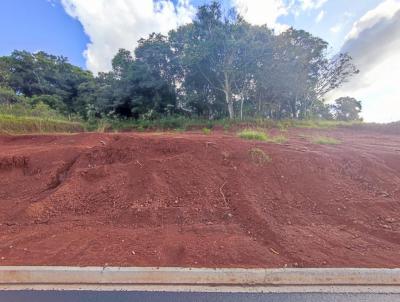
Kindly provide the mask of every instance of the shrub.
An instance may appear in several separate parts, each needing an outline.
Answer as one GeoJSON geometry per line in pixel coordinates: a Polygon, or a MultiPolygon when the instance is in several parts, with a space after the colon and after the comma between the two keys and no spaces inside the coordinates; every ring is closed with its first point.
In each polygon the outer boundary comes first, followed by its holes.
{"type": "Polygon", "coordinates": [[[202,130],[203,134],[208,135],[212,134],[211,133],[211,129],[207,128],[203,128],[202,130]]]}
{"type": "Polygon", "coordinates": [[[264,151],[259,148],[252,148],[249,150],[249,154],[252,161],[258,165],[263,165],[267,163],[272,161],[272,160],[264,151]]]}
{"type": "Polygon", "coordinates": [[[82,124],[77,122],[69,122],[61,120],[38,118],[40,117],[19,117],[8,115],[0,115],[0,132],[7,133],[32,133],[55,132],[80,132],[84,131],[82,124]]]}
{"type": "Polygon", "coordinates": [[[267,134],[263,132],[249,129],[245,129],[241,131],[238,134],[239,137],[245,139],[253,140],[266,141],[267,139],[267,134]]]}

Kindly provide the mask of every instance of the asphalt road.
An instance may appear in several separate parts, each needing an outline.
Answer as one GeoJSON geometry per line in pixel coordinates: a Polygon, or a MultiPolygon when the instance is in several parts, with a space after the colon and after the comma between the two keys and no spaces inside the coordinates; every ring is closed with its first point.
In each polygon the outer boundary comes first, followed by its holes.
{"type": "Polygon", "coordinates": [[[350,302],[358,301],[367,302],[375,302],[400,301],[400,294],[372,294],[336,293],[327,294],[317,293],[266,293],[262,294],[242,293],[194,293],[182,292],[178,293],[170,292],[125,292],[119,291],[107,292],[85,291],[0,291],[0,302],[74,302],[78,301],[91,302],[130,302],[134,301],[147,302],[198,302],[202,301],[223,302],[262,302],[266,301],[281,302],[350,302]]]}

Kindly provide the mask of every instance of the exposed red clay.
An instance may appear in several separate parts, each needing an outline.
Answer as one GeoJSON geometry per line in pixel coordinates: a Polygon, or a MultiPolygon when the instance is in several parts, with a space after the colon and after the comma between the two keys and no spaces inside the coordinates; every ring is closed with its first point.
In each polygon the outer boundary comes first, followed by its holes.
{"type": "Polygon", "coordinates": [[[199,133],[176,133],[166,134],[148,133],[0,136],[0,265],[72,265],[236,267],[400,267],[400,135],[343,128],[335,130],[294,130],[284,133],[289,139],[286,143],[278,144],[242,140],[231,134],[217,132],[207,136],[199,133]],[[248,150],[254,147],[262,149],[273,160],[262,165],[253,162],[248,150]],[[331,136],[343,141],[337,145],[320,145],[311,143],[309,137],[320,135],[331,136]]]}

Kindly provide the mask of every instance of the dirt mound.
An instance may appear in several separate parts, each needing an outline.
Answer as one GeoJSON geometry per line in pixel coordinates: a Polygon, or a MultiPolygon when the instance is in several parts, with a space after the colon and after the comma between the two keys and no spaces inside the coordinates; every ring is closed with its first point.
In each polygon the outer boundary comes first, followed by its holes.
{"type": "Polygon", "coordinates": [[[36,136],[0,137],[0,254],[2,265],[124,265],[157,266],[266,267],[300,266],[305,267],[334,266],[397,267],[400,263],[400,136],[378,136],[353,129],[342,129],[333,131],[295,130],[284,134],[290,138],[284,145],[241,140],[233,135],[217,133],[207,136],[195,133],[173,134],[86,134],[59,136],[36,136]],[[318,135],[334,136],[344,142],[338,145],[326,146],[313,144],[309,138],[318,135]],[[268,161],[262,161],[254,158],[254,149],[268,156],[268,161]]]}

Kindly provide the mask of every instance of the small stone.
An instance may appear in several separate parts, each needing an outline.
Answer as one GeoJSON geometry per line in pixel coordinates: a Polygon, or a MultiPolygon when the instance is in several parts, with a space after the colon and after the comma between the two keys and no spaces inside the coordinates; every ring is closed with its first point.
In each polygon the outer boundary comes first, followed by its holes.
{"type": "Polygon", "coordinates": [[[1,257],[1,260],[5,260],[5,257],[1,257]]]}
{"type": "Polygon", "coordinates": [[[136,255],[135,251],[133,249],[131,252],[132,255],[136,255]]]}

